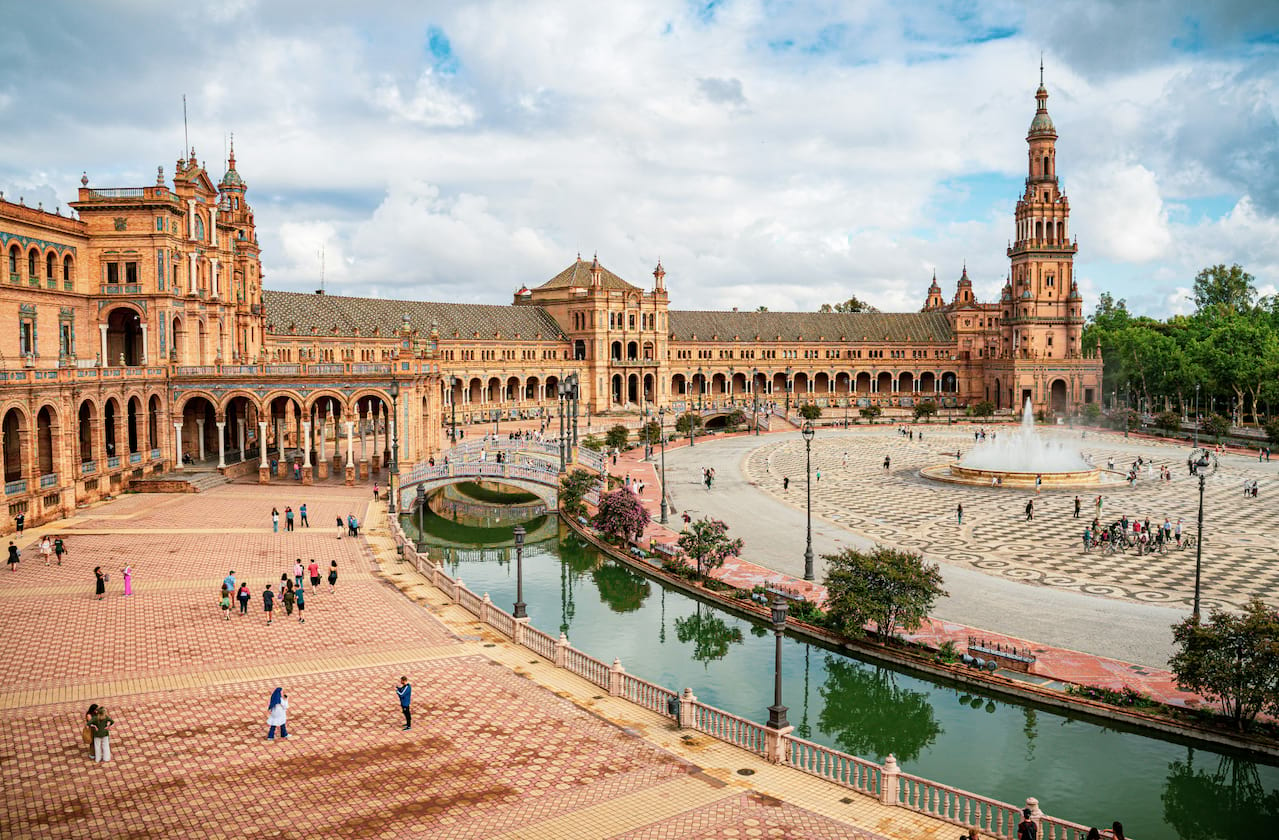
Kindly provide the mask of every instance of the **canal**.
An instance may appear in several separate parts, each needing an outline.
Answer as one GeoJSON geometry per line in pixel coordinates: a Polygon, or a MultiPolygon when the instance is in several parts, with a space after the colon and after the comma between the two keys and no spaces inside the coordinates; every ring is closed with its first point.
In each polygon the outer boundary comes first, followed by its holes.
{"type": "MultiPolygon", "coordinates": [[[[1104,828],[1119,819],[1131,838],[1201,840],[1268,837],[1279,820],[1279,767],[1223,751],[1208,749],[934,680],[789,637],[784,642],[783,690],[790,721],[799,736],[877,762],[892,752],[904,771],[1015,805],[1034,795],[1053,816],[1104,828]]],[[[607,663],[618,657],[628,672],[673,690],[690,686],[700,700],[751,720],[765,722],[772,699],[774,638],[770,627],[735,615],[648,578],[602,555],[556,522],[553,516],[529,522],[530,540],[524,551],[524,597],[533,626],[551,634],[564,631],[575,647],[607,663]]],[[[416,515],[402,518],[407,535],[424,543],[450,574],[509,612],[515,597],[515,566],[509,524],[476,528],[427,512],[418,536],[416,515]]]]}

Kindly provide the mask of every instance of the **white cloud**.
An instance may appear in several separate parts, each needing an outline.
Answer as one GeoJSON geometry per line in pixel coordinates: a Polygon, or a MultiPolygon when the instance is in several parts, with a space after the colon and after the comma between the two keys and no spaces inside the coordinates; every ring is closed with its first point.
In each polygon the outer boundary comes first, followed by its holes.
{"type": "Polygon", "coordinates": [[[1082,174],[1074,179],[1075,188],[1072,192],[1072,217],[1074,229],[1100,257],[1125,262],[1146,262],[1160,258],[1167,250],[1172,240],[1168,221],[1155,174],[1142,165],[1115,162],[1082,174]]]}

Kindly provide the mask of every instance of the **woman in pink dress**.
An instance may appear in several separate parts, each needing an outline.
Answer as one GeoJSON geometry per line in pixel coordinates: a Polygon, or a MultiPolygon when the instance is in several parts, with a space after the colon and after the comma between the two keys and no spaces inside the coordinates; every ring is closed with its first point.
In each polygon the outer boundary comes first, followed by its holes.
{"type": "Polygon", "coordinates": [[[131,585],[132,571],[130,565],[126,565],[122,570],[123,580],[123,594],[129,597],[132,593],[131,585]]]}

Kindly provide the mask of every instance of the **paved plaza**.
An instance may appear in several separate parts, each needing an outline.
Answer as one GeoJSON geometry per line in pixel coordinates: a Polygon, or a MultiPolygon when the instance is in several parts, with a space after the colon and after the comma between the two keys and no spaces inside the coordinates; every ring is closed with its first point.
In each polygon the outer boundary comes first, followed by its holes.
{"type": "Polygon", "coordinates": [[[596,838],[774,837],[809,838],[952,837],[957,828],[878,803],[700,735],[680,732],[668,719],[600,693],[596,687],[492,633],[394,559],[381,506],[363,488],[233,485],[195,495],[127,496],[21,536],[23,562],[0,578],[0,612],[7,653],[0,665],[0,702],[10,722],[0,733],[1,837],[425,837],[596,838]],[[308,593],[305,625],[277,610],[274,624],[266,625],[259,593],[297,558],[340,569],[336,592],[308,593]],[[90,702],[105,703],[115,721],[110,764],[93,764],[81,740],[81,717],[90,702]],[[248,616],[223,620],[216,602],[221,580],[231,568],[254,592],[248,616]],[[290,695],[289,741],[265,741],[267,696],[278,685],[290,695]],[[307,502],[313,527],[273,534],[268,512],[307,502]],[[43,566],[34,545],[43,533],[63,534],[71,550],[61,566],[43,566]],[[393,687],[402,673],[414,682],[414,727],[405,733],[393,687]],[[364,537],[337,539],[333,519],[351,512],[375,525],[364,537]],[[94,598],[92,568],[101,564],[112,576],[104,600],[94,598]],[[122,596],[119,571],[132,565],[134,595],[122,596]]]}

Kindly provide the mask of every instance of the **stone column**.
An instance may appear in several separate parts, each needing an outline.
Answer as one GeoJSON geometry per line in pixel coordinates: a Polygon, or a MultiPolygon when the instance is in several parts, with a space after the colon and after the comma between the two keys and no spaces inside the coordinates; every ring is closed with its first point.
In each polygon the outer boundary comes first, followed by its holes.
{"type": "Polygon", "coordinates": [[[237,427],[238,435],[237,440],[240,455],[239,460],[244,461],[247,448],[246,431],[246,421],[244,417],[239,417],[237,420],[237,427]]]}
{"type": "Polygon", "coordinates": [[[198,460],[202,461],[206,458],[205,447],[205,439],[204,434],[205,418],[197,418],[198,436],[198,460]]]}
{"type": "Polygon", "coordinates": [[[258,424],[259,428],[259,450],[260,454],[259,467],[259,484],[268,484],[270,479],[269,465],[267,457],[267,429],[268,425],[267,421],[260,420],[258,424]]]}
{"type": "Polygon", "coordinates": [[[282,418],[274,418],[274,430],[277,447],[277,460],[281,469],[284,465],[284,438],[282,432],[282,418]]]}
{"type": "Polygon", "coordinates": [[[173,423],[175,430],[175,470],[179,471],[183,470],[182,451],[182,431],[183,423],[180,421],[173,423]]]}
{"type": "Polygon", "coordinates": [[[100,366],[109,366],[109,359],[107,353],[108,342],[107,335],[108,328],[107,324],[99,324],[100,334],[100,366]]]}
{"type": "Polygon", "coordinates": [[[359,422],[361,434],[361,454],[359,464],[359,468],[358,481],[368,481],[370,472],[367,454],[368,442],[367,438],[368,434],[368,428],[366,416],[362,411],[359,422]]]}
{"type": "Polygon", "coordinates": [[[141,364],[145,366],[149,364],[148,326],[146,323],[142,323],[141,328],[142,349],[141,364]]]}
{"type": "Polygon", "coordinates": [[[312,439],[311,438],[312,425],[309,419],[304,421],[300,421],[302,431],[300,438],[303,453],[302,480],[303,485],[308,485],[312,484],[313,478],[313,469],[310,455],[312,439]]]}
{"type": "Polygon", "coordinates": [[[353,430],[354,422],[349,420],[345,421],[347,442],[346,451],[345,474],[345,482],[346,486],[353,486],[355,482],[355,469],[353,461],[353,430]]]}
{"type": "Polygon", "coordinates": [[[218,429],[218,447],[219,461],[218,466],[221,470],[226,468],[225,453],[225,421],[217,421],[216,425],[218,429]]]}
{"type": "Polygon", "coordinates": [[[189,254],[189,266],[188,289],[188,294],[193,295],[196,293],[197,283],[197,255],[194,251],[189,254]]]}
{"type": "Polygon", "coordinates": [[[327,419],[323,419],[318,421],[319,431],[319,436],[316,467],[317,467],[318,478],[323,479],[328,477],[329,464],[326,458],[327,419]]]}
{"type": "Polygon", "coordinates": [[[211,298],[218,298],[218,273],[219,263],[216,258],[211,258],[210,262],[211,266],[211,298]]]}
{"type": "Polygon", "coordinates": [[[382,448],[379,444],[378,426],[379,420],[379,415],[376,406],[371,412],[372,438],[372,450],[370,459],[371,465],[371,472],[375,475],[379,472],[381,464],[381,456],[382,448]]]}

